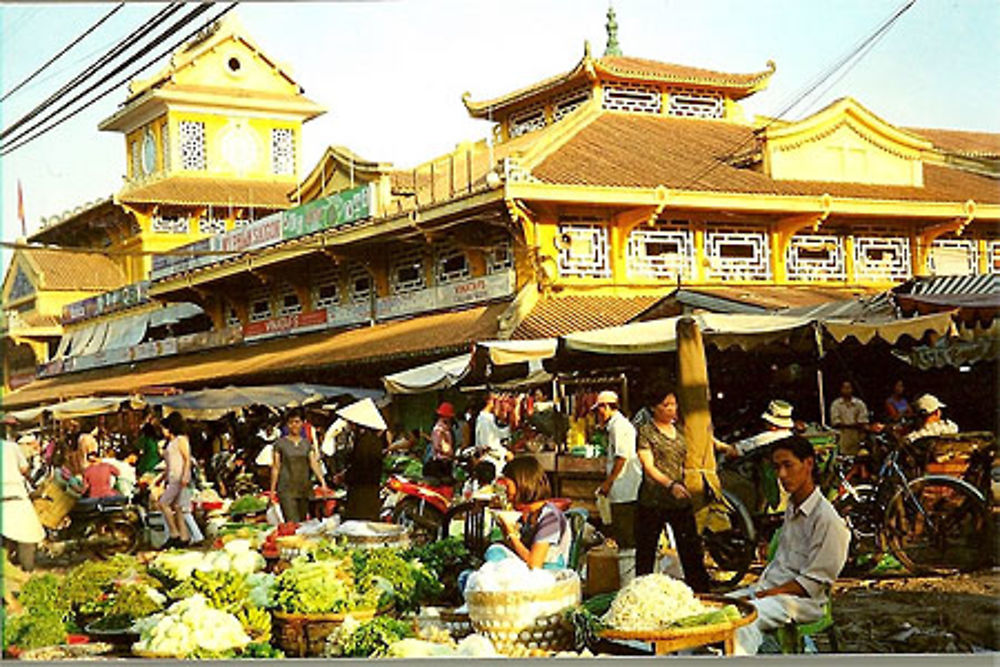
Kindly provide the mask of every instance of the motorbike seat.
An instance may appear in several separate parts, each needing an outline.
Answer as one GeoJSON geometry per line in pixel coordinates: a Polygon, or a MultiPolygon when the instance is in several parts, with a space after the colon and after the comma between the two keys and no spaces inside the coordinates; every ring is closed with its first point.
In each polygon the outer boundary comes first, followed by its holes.
{"type": "Polygon", "coordinates": [[[95,512],[100,513],[120,509],[127,505],[129,501],[125,496],[116,495],[97,498],[82,498],[78,500],[70,514],[87,514],[95,512]]]}

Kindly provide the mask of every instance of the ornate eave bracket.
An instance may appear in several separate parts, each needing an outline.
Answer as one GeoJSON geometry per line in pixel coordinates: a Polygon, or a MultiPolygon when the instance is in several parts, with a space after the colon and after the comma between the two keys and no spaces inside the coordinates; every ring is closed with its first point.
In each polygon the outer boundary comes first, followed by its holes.
{"type": "Polygon", "coordinates": [[[970,199],[962,204],[963,215],[941,223],[931,225],[918,232],[914,249],[915,273],[925,274],[932,245],[936,239],[947,234],[953,233],[957,236],[961,236],[966,228],[975,219],[977,206],[974,200],[970,199]]]}
{"type": "Polygon", "coordinates": [[[820,207],[819,211],[783,218],[776,223],[772,236],[772,259],[775,277],[780,281],[786,278],[785,256],[792,239],[798,233],[808,229],[813,232],[817,232],[830,215],[832,207],[832,197],[828,194],[824,194],[820,199],[820,207]]]}

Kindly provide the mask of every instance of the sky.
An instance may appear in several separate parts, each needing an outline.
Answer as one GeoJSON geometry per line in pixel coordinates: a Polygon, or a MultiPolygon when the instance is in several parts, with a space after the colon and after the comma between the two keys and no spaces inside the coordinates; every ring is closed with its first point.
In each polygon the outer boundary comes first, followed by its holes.
{"type": "MultiPolygon", "coordinates": [[[[328,145],[345,145],[362,157],[407,167],[449,150],[462,141],[486,137],[488,123],[469,118],[460,99],[466,90],[476,99],[486,99],[571,69],[583,55],[585,39],[596,56],[604,53],[607,0],[399,0],[395,2],[246,2],[235,10],[250,36],[273,58],[287,65],[307,96],[329,110],[303,127],[302,177],[310,171],[328,145]]],[[[768,89],[742,103],[747,114],[775,115],[904,3],[897,0],[613,0],[624,55],[734,72],[758,72],[772,59],[778,67],[768,89]]],[[[784,117],[798,119],[848,94],[894,125],[1000,131],[1000,2],[994,0],[919,0],[851,70],[838,74],[784,117]]],[[[118,133],[97,131],[98,122],[114,113],[127,94],[124,85],[55,130],[0,159],[0,218],[3,240],[12,241],[21,235],[17,214],[17,182],[21,182],[29,234],[39,228],[42,219],[110,195],[122,187],[125,170],[124,138],[118,133]]],[[[107,12],[114,4],[0,4],[0,91],[5,94],[107,12]]],[[[154,13],[162,3],[130,3],[48,69],[0,105],[0,126],[6,127],[42,101],[154,13]]],[[[148,76],[166,64],[164,59],[139,76],[148,76]]]]}

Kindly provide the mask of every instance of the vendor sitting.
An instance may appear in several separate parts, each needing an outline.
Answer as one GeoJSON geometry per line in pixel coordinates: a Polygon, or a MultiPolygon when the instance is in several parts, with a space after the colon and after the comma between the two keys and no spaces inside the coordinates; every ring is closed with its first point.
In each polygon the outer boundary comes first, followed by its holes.
{"type": "Polygon", "coordinates": [[[547,500],[551,497],[548,479],[541,463],[533,456],[520,456],[507,463],[503,470],[508,498],[515,508],[522,512],[523,518],[521,529],[513,522],[498,513],[497,518],[502,527],[507,545],[492,545],[485,554],[486,561],[491,561],[516,556],[521,559],[531,568],[560,569],[568,567],[572,535],[568,520],[560,509],[547,500]]]}
{"type": "Polygon", "coordinates": [[[83,486],[86,497],[90,499],[98,499],[119,496],[113,480],[117,481],[119,474],[118,468],[110,463],[100,460],[96,451],[91,450],[87,455],[87,464],[83,473],[83,486]]]}
{"type": "Polygon", "coordinates": [[[920,427],[906,435],[905,439],[907,443],[913,443],[922,438],[931,436],[955,434],[959,431],[958,425],[951,420],[943,418],[941,410],[947,406],[935,396],[930,394],[925,394],[916,400],[915,404],[920,420],[920,427]]]}

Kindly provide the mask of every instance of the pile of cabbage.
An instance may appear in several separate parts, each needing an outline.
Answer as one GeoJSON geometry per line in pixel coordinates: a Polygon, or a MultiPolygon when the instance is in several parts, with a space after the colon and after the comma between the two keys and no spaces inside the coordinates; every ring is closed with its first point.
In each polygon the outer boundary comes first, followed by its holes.
{"type": "Polygon", "coordinates": [[[194,595],[172,605],[163,613],[153,615],[135,622],[133,629],[140,633],[140,640],[133,645],[133,651],[161,656],[184,657],[210,657],[241,649],[250,643],[251,639],[244,631],[242,624],[234,615],[212,608],[202,595],[194,595]]]}
{"type": "Polygon", "coordinates": [[[228,541],[221,550],[205,552],[197,551],[168,551],[157,555],[150,564],[151,568],[167,575],[178,582],[189,578],[194,571],[229,571],[250,574],[264,569],[266,562],[260,554],[252,549],[251,541],[244,539],[228,541]]]}
{"type": "Polygon", "coordinates": [[[652,631],[669,627],[684,619],[708,612],[710,609],[704,605],[696,598],[694,593],[684,582],[663,574],[657,573],[634,578],[626,587],[619,591],[602,620],[608,627],[626,631],[652,631]]]}
{"type": "Polygon", "coordinates": [[[537,591],[544,590],[556,584],[556,578],[550,570],[529,568],[525,562],[518,558],[507,558],[502,560],[485,563],[476,571],[471,574],[466,585],[466,592],[494,592],[537,591]]]}

